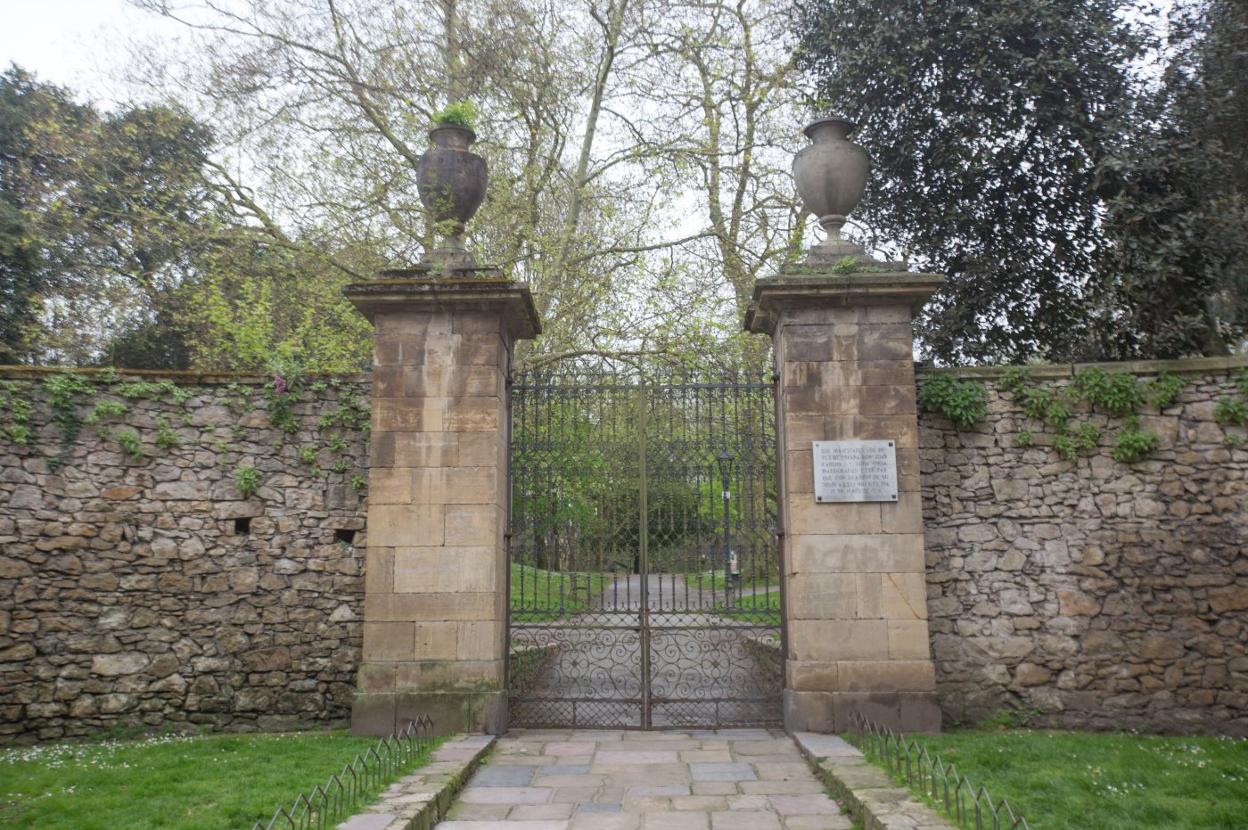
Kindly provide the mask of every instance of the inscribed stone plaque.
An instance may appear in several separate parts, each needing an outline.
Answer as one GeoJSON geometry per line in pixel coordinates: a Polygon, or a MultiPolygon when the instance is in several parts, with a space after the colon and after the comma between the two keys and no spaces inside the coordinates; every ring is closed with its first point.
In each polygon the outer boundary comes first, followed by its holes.
{"type": "Polygon", "coordinates": [[[895,440],[857,440],[853,441],[813,441],[813,462],[816,502],[894,502],[899,499],[896,473],[895,440]]]}

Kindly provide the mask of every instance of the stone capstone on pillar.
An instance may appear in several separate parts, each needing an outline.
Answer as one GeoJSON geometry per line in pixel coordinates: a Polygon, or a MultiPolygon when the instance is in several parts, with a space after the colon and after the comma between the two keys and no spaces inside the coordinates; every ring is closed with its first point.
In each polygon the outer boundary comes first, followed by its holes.
{"type": "Polygon", "coordinates": [[[922,511],[919,483],[917,410],[911,317],[941,282],[941,277],[896,270],[862,261],[848,274],[814,263],[758,282],[745,328],[773,337],[777,377],[778,491],[787,618],[785,717],[789,731],[842,732],[858,710],[880,723],[907,731],[940,729],[928,635],[922,511]],[[812,441],[885,440],[895,441],[898,496],[896,502],[815,502],[812,441]]]}
{"type": "Polygon", "coordinates": [[[431,268],[384,272],[380,280],[350,285],[344,293],[375,326],[363,647],[352,719],[355,734],[385,735],[423,713],[432,716],[440,730],[501,732],[507,723],[504,682],[507,599],[505,538],[508,509],[508,436],[507,381],[514,342],[535,336],[540,328],[529,290],[488,270],[464,269],[450,277],[430,278],[431,268]]]}

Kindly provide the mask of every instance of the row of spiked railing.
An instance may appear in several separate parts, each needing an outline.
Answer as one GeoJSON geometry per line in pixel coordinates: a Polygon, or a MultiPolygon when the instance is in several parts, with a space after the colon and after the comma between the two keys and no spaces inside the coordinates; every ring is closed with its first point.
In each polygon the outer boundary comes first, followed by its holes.
{"type": "Polygon", "coordinates": [[[404,771],[436,741],[433,720],[427,715],[422,715],[391,736],[382,738],[373,746],[358,754],[338,773],[331,775],[327,782],[299,795],[290,807],[279,806],[267,823],[262,820],[255,823],[251,830],[324,830],[349,817],[366,797],[370,797],[404,771]]]}
{"type": "Polygon", "coordinates": [[[868,758],[882,762],[888,771],[904,781],[913,790],[920,792],[961,827],[977,830],[1030,830],[1026,817],[1016,813],[1006,799],[995,800],[984,785],[977,786],[952,763],[946,764],[942,758],[916,741],[877,724],[859,712],[851,716],[851,730],[859,739],[868,758]]]}
{"type": "MultiPolygon", "coordinates": [[[[877,724],[862,714],[856,712],[851,719],[851,727],[869,756],[882,762],[887,770],[921,793],[959,825],[977,830],[1030,830],[1026,817],[1016,813],[1006,799],[995,800],[984,785],[977,786],[953,764],[946,764],[941,757],[916,741],[877,724]]],[[[393,735],[381,739],[373,746],[358,754],[338,773],[331,775],[327,782],[299,795],[290,807],[279,806],[269,821],[256,821],[251,830],[325,830],[350,816],[363,800],[405,770],[436,741],[433,719],[423,714],[393,735]]]]}

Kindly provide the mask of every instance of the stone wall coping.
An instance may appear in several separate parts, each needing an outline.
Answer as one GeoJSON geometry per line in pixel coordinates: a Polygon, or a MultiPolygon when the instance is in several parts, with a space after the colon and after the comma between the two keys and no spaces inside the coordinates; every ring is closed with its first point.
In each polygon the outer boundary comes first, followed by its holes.
{"type": "MultiPolygon", "coordinates": [[[[1142,375],[1153,375],[1165,372],[1179,374],[1203,374],[1228,372],[1248,367],[1248,355],[1189,358],[1166,360],[1144,360],[1113,362],[1101,362],[1023,365],[1030,370],[1030,377],[1050,379],[1072,378],[1078,373],[1092,369],[1098,369],[1108,372],[1123,372],[1142,375]]],[[[1018,367],[1010,365],[955,367],[920,367],[915,370],[920,376],[928,374],[953,374],[960,377],[987,379],[1001,378],[1008,370],[1018,367]]]]}
{"type": "Polygon", "coordinates": [[[866,830],[912,830],[917,826],[929,830],[957,830],[954,826],[920,801],[910,790],[893,782],[884,770],[868,762],[862,752],[838,736],[798,731],[793,738],[817,777],[831,790],[833,795],[866,830]]]}
{"type": "Polygon", "coordinates": [[[478,734],[453,736],[432,753],[429,762],[389,786],[375,803],[337,825],[338,830],[430,830],[444,818],[457,795],[494,744],[494,736],[478,734]]]}
{"type": "MultiPolygon", "coordinates": [[[[93,367],[22,365],[0,365],[0,378],[12,380],[30,380],[65,373],[72,373],[90,377],[100,377],[113,373],[119,380],[138,379],[161,380],[172,380],[204,385],[226,385],[233,383],[262,385],[272,383],[274,377],[270,374],[257,374],[253,372],[207,371],[197,370],[155,370],[103,367],[93,367]]],[[[304,377],[312,379],[336,379],[351,383],[370,382],[372,372],[354,372],[350,373],[310,373],[304,377]]]]}
{"type": "MultiPolygon", "coordinates": [[[[541,323],[529,288],[522,283],[492,276],[474,278],[465,276],[461,278],[390,278],[350,284],[344,287],[343,293],[371,322],[379,311],[403,308],[418,311],[440,312],[455,309],[497,309],[514,339],[531,339],[541,332],[541,323]]],[[[406,272],[396,271],[388,274],[400,274],[406,272]]]]}
{"type": "MultiPolygon", "coordinates": [[[[263,385],[272,382],[272,375],[246,372],[187,370],[155,370],[102,367],[83,367],[48,365],[0,365],[0,379],[19,380],[34,379],[69,372],[93,378],[114,372],[119,380],[131,378],[159,380],[166,379],[206,385],[224,385],[232,383],[263,385]]],[[[1180,374],[1222,373],[1248,368],[1248,355],[1175,359],[1028,365],[1031,377],[1043,379],[1071,378],[1080,372],[1095,368],[1107,371],[1149,375],[1165,372],[1180,374]]],[[[1002,377],[1013,365],[955,367],[916,367],[917,375],[951,374],[966,378],[991,379],[1002,377]]],[[[305,377],[313,379],[334,379],[354,383],[370,382],[372,371],[337,373],[310,373],[305,377]]]]}
{"type": "Polygon", "coordinates": [[[842,274],[829,269],[810,271],[784,271],[772,277],[760,278],[755,284],[751,303],[745,314],[743,326],[746,331],[772,334],[778,322],[779,312],[796,308],[889,305],[904,305],[918,310],[945,279],[940,275],[890,270],[874,270],[842,274]]]}

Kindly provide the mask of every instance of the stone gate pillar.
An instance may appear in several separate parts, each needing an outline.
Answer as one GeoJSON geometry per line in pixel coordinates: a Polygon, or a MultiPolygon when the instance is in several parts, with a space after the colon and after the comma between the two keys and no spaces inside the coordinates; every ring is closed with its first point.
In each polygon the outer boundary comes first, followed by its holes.
{"type": "Polygon", "coordinates": [[[504,682],[507,599],[505,538],[508,508],[508,417],[506,384],[514,342],[537,334],[539,323],[528,289],[488,269],[460,268],[436,279],[439,268],[384,272],[379,280],[349,286],[345,294],[375,326],[363,653],[352,719],[353,733],[383,735],[424,713],[433,716],[439,731],[501,731],[507,723],[504,682]]]}
{"type": "Polygon", "coordinates": [[[845,275],[813,262],[800,272],[783,273],[757,283],[746,329],[772,335],[777,376],[778,498],[783,539],[782,562],[787,629],[785,724],[790,731],[840,732],[846,729],[855,709],[890,727],[911,731],[940,729],[928,635],[924,543],[919,477],[916,391],[912,352],[912,312],[939,285],[940,277],[887,270],[845,275]],[[824,503],[816,501],[812,445],[813,441],[878,440],[895,442],[897,500],[824,503]]]}
{"type": "Polygon", "coordinates": [[[785,723],[789,731],[844,731],[856,710],[887,726],[908,730],[939,730],[940,720],[928,635],[912,316],[942,282],[939,276],[910,273],[903,263],[879,262],[867,256],[862,247],[841,239],[841,227],[864,193],[871,162],[865,150],[848,139],[856,125],[835,117],[815,120],[804,131],[812,143],[796,154],[792,169],[801,200],[827,233],[826,241],[812,247],[804,263],[757,282],[745,329],[771,335],[777,376],[778,498],[782,534],[782,587],[786,618],[785,723]]]}

